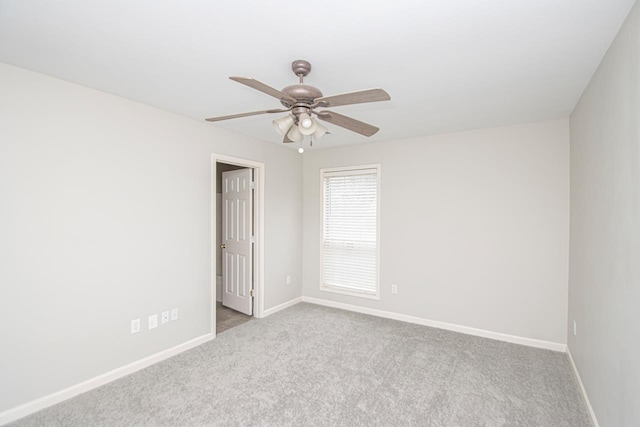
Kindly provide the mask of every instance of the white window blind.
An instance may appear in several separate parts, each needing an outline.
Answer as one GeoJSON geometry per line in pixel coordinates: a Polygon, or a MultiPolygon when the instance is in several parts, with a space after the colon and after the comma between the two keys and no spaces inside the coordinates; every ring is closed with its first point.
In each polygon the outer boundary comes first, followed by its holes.
{"type": "Polygon", "coordinates": [[[378,167],[371,167],[322,171],[322,222],[323,230],[322,253],[322,288],[338,290],[376,296],[378,291],[378,167]]]}

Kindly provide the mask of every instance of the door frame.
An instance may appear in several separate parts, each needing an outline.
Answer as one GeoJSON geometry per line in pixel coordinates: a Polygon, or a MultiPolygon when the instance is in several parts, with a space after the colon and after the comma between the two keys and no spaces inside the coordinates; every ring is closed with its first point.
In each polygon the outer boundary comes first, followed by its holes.
{"type": "Polygon", "coordinates": [[[264,317],[264,221],[265,167],[264,163],[242,158],[212,153],[211,162],[211,236],[210,294],[211,332],[216,337],[216,253],[217,249],[216,240],[216,199],[217,179],[216,166],[218,162],[240,166],[253,169],[255,186],[254,191],[254,234],[255,238],[253,259],[254,281],[254,295],[253,306],[254,317],[259,318],[264,317]]]}

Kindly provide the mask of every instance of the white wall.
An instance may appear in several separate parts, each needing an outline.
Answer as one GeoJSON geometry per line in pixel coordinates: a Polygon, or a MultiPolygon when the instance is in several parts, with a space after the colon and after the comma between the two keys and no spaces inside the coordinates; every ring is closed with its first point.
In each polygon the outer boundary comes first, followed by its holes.
{"type": "MultiPolygon", "coordinates": [[[[220,247],[222,240],[222,173],[228,171],[242,169],[240,166],[232,165],[221,163],[217,163],[216,168],[216,223],[216,274],[220,276],[222,275],[222,251],[220,247]]],[[[221,298],[221,288],[218,292],[221,298]]]]}
{"type": "Polygon", "coordinates": [[[511,335],[562,344],[566,343],[569,206],[569,136],[568,119],[387,142],[304,152],[304,221],[303,295],[511,335]],[[319,291],[319,168],[371,163],[381,163],[381,299],[377,301],[319,291]],[[399,294],[391,295],[391,284],[398,284],[399,294]]]}
{"type": "Polygon", "coordinates": [[[568,345],[600,425],[605,426],[640,426],[640,259],[640,5],[636,3],[571,116],[571,222],[568,345]],[[577,336],[573,335],[573,320],[577,321],[577,336]]]}
{"type": "Polygon", "coordinates": [[[301,295],[299,280],[286,287],[285,276],[301,277],[301,158],[296,152],[265,141],[258,141],[161,110],[0,63],[0,412],[72,385],[210,332],[211,206],[211,152],[264,162],[266,170],[265,266],[266,310],[301,295]],[[180,320],[150,331],[146,327],[146,316],[174,307],[180,308],[180,320]],[[131,319],[143,318],[143,331],[135,336],[129,333],[131,319]]]}

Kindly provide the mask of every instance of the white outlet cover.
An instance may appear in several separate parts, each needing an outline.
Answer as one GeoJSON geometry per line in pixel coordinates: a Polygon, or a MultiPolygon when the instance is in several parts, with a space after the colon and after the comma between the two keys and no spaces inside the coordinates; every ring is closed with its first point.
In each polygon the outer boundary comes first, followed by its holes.
{"type": "Polygon", "coordinates": [[[175,308],[171,310],[171,321],[175,321],[178,320],[178,308],[175,308]]]}
{"type": "Polygon", "coordinates": [[[391,288],[392,294],[396,294],[398,293],[398,289],[397,285],[392,285],[391,288]]]}
{"type": "Polygon", "coordinates": [[[164,324],[169,322],[169,311],[163,311],[162,313],[161,320],[161,324],[164,324]]]}
{"type": "Polygon", "coordinates": [[[139,318],[131,321],[131,334],[134,334],[140,332],[140,320],[139,318]]]}
{"type": "Polygon", "coordinates": [[[286,278],[286,284],[289,285],[291,284],[291,277],[289,274],[286,278]]]}
{"type": "Polygon", "coordinates": [[[158,324],[158,315],[156,314],[149,316],[148,321],[148,328],[151,329],[157,328],[158,324]]]}

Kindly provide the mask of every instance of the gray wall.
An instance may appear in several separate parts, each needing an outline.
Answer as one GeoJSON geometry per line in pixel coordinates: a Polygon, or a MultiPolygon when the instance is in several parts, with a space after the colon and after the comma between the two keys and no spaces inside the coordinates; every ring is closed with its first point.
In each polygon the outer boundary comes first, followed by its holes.
{"type": "Polygon", "coordinates": [[[211,214],[211,152],[265,162],[265,266],[266,310],[301,295],[299,281],[285,286],[285,275],[301,276],[301,158],[295,151],[246,137],[161,110],[0,63],[0,412],[94,377],[210,332],[211,214]],[[181,319],[148,331],[147,316],[178,306],[181,319]],[[130,335],[130,323],[133,318],[142,318],[142,333],[130,335]]]}
{"type": "Polygon", "coordinates": [[[304,237],[303,292],[305,296],[354,305],[564,345],[566,340],[569,208],[569,128],[567,119],[553,121],[314,151],[304,153],[304,237]],[[331,293],[319,290],[320,206],[319,168],[366,164],[381,163],[381,296],[379,301],[331,293]],[[391,294],[391,284],[398,284],[398,294],[391,294]]]}
{"type": "Polygon", "coordinates": [[[603,426],[640,426],[640,244],[640,6],[636,3],[571,116],[571,221],[568,344],[599,422],[603,426]],[[577,335],[573,336],[573,320],[577,321],[577,335]]]}

